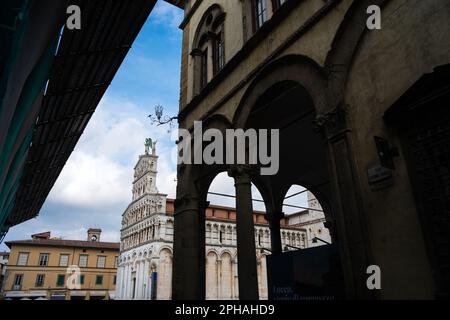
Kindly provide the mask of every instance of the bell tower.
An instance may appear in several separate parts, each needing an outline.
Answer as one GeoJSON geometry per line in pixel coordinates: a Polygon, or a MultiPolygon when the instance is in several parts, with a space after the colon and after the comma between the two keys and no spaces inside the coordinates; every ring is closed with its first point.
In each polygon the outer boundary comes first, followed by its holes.
{"type": "Polygon", "coordinates": [[[159,194],[156,184],[157,168],[158,157],[156,154],[156,142],[154,142],[150,139],[147,139],[145,145],[145,153],[139,157],[139,159],[134,169],[134,177],[132,193],[133,193],[133,201],[141,197],[146,194],[159,194]]]}

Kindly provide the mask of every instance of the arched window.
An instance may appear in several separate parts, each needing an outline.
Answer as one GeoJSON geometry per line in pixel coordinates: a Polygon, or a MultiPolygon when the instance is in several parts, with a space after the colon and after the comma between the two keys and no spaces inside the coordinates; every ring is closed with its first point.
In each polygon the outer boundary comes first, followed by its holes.
{"type": "Polygon", "coordinates": [[[206,11],[199,24],[196,31],[193,44],[193,49],[191,52],[194,62],[194,93],[198,94],[207,84],[225,65],[225,43],[224,26],[225,14],[219,5],[214,4],[206,11]]]}

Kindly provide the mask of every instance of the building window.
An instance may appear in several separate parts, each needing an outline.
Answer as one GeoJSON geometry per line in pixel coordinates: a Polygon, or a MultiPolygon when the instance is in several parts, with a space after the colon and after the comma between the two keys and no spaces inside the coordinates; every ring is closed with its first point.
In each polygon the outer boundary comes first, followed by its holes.
{"type": "Polygon", "coordinates": [[[224,46],[225,42],[224,33],[225,13],[219,4],[212,4],[205,12],[203,16],[200,20],[200,24],[197,26],[193,41],[191,54],[194,60],[194,74],[193,89],[194,95],[199,94],[205,87],[210,79],[214,77],[225,65],[225,54],[224,46]]]}
{"type": "Polygon", "coordinates": [[[276,10],[280,8],[283,4],[287,2],[287,0],[273,0],[274,8],[274,10],[276,10]]]}
{"type": "Polygon", "coordinates": [[[218,73],[224,66],[225,65],[224,42],[223,32],[219,32],[216,36],[214,43],[214,74],[218,73]]]}
{"type": "Polygon", "coordinates": [[[38,274],[36,277],[36,281],[35,286],[38,287],[42,287],[44,285],[45,275],[43,274],[38,274]]]}
{"type": "Polygon", "coordinates": [[[97,268],[105,268],[106,257],[104,256],[98,256],[97,261],[97,268]]]}
{"type": "Polygon", "coordinates": [[[116,285],[117,277],[118,276],[114,276],[114,279],[113,284],[116,285]]]}
{"type": "Polygon", "coordinates": [[[39,257],[39,266],[48,266],[49,260],[49,254],[47,253],[41,253],[39,257]]]}
{"type": "Polygon", "coordinates": [[[256,0],[255,3],[255,13],[256,27],[259,28],[267,21],[268,15],[267,5],[266,1],[268,0],[256,0]]]}
{"type": "Polygon", "coordinates": [[[14,279],[13,286],[12,290],[21,290],[22,283],[23,279],[23,274],[16,274],[14,279]]]}
{"type": "Polygon", "coordinates": [[[96,278],[96,285],[102,285],[103,283],[103,275],[97,275],[96,278]]]}
{"type": "Polygon", "coordinates": [[[84,275],[80,275],[79,277],[79,281],[80,285],[84,285],[85,276],[84,275]]]}
{"type": "Polygon", "coordinates": [[[118,266],[118,256],[116,256],[114,262],[114,268],[117,268],[118,266]]]}
{"type": "Polygon", "coordinates": [[[64,286],[65,279],[65,275],[64,274],[60,274],[58,275],[57,276],[57,281],[56,286],[60,287],[64,286]]]}
{"type": "Polygon", "coordinates": [[[67,267],[68,266],[69,256],[68,254],[61,254],[60,257],[59,266],[67,267]]]}
{"type": "Polygon", "coordinates": [[[86,268],[88,264],[88,255],[80,255],[79,258],[79,267],[81,267],[86,268]]]}
{"type": "Polygon", "coordinates": [[[26,266],[28,261],[29,253],[20,252],[18,256],[17,263],[18,266],[26,266]]]}
{"type": "Polygon", "coordinates": [[[200,85],[201,83],[201,88],[204,88],[206,85],[208,81],[208,62],[207,64],[208,56],[208,49],[205,49],[202,53],[200,58],[201,60],[201,80],[200,85]]]}

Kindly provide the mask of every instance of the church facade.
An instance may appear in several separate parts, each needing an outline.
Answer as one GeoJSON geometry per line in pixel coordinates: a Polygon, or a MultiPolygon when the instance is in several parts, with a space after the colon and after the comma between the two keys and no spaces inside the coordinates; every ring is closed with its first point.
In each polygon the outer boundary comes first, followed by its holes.
{"type": "MultiPolygon", "coordinates": [[[[151,154],[147,147],[145,154],[140,156],[136,166],[132,191],[132,201],[123,214],[121,234],[120,254],[118,262],[116,296],[117,300],[165,300],[172,299],[172,273],[174,222],[174,201],[158,191],[156,184],[158,157],[153,147],[151,154]]],[[[236,209],[228,207],[209,205],[205,212],[205,236],[206,250],[205,254],[206,298],[214,300],[239,299],[237,267],[236,209]]],[[[281,222],[281,237],[284,251],[301,249],[331,242],[331,237],[324,225],[325,219],[322,209],[312,194],[308,191],[308,206],[312,210],[305,210],[285,217],[281,222]],[[316,241],[317,237],[323,242],[316,241]]],[[[266,256],[271,253],[270,230],[263,211],[254,211],[253,216],[255,228],[255,242],[257,262],[259,297],[264,300],[268,298],[267,283],[266,256]]]]}

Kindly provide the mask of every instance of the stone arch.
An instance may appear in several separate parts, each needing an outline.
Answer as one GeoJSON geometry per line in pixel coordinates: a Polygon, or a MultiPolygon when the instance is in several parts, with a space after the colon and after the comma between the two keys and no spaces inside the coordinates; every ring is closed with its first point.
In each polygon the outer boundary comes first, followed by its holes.
{"type": "Polygon", "coordinates": [[[218,299],[218,292],[219,284],[217,264],[218,262],[218,253],[214,250],[209,250],[206,256],[205,275],[206,273],[206,299],[210,300],[214,300],[218,299]]]}
{"type": "Polygon", "coordinates": [[[224,250],[221,254],[221,262],[220,285],[220,299],[228,300],[233,298],[233,278],[234,280],[233,271],[233,267],[232,254],[228,250],[224,250]]]}
{"type": "MultiPolygon", "coordinates": [[[[281,192],[285,197],[289,191],[291,187],[295,186],[295,185],[303,187],[309,191],[315,196],[323,210],[324,215],[326,220],[327,228],[330,227],[329,231],[331,236],[334,237],[335,235],[334,230],[331,230],[331,226],[332,226],[336,217],[336,213],[332,208],[330,200],[327,194],[327,190],[309,183],[308,181],[299,180],[298,182],[294,183],[289,186],[285,185],[281,191],[281,192]]],[[[333,239],[333,243],[334,241],[337,239],[333,239]]]]}
{"type": "Polygon", "coordinates": [[[353,1],[345,15],[332,42],[331,49],[328,53],[325,62],[326,69],[329,70],[329,82],[328,101],[332,109],[344,103],[344,95],[348,74],[351,67],[351,62],[363,36],[367,30],[366,22],[367,18],[366,10],[369,5],[377,5],[382,7],[390,0],[364,0],[360,1],[353,1]]]}
{"type": "Polygon", "coordinates": [[[268,281],[267,277],[266,258],[267,254],[263,252],[261,252],[258,257],[258,265],[257,269],[258,277],[258,282],[259,296],[261,300],[267,300],[268,298],[268,281]]]}
{"type": "Polygon", "coordinates": [[[201,44],[202,40],[206,37],[217,28],[219,24],[223,22],[225,18],[225,13],[220,5],[215,3],[210,6],[204,13],[196,29],[194,38],[192,48],[197,49],[201,44]]]}
{"type": "Polygon", "coordinates": [[[173,252],[172,247],[171,247],[167,245],[163,245],[162,247],[161,245],[159,252],[159,256],[161,256],[163,250],[167,250],[172,256],[173,254],[173,252]]]}
{"type": "Polygon", "coordinates": [[[325,70],[315,61],[308,57],[301,55],[286,55],[268,64],[249,85],[240,102],[233,117],[233,123],[236,128],[244,128],[249,116],[251,109],[255,104],[260,96],[276,84],[282,81],[293,81],[299,83],[311,95],[317,114],[327,109],[327,102],[324,94],[327,89],[327,79],[325,70]]]}

